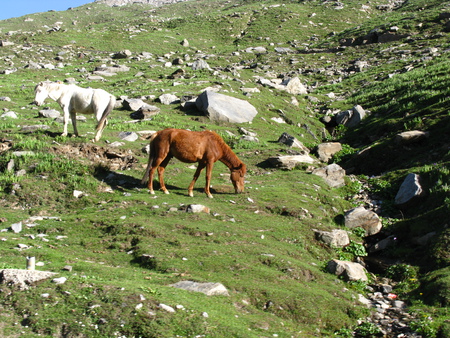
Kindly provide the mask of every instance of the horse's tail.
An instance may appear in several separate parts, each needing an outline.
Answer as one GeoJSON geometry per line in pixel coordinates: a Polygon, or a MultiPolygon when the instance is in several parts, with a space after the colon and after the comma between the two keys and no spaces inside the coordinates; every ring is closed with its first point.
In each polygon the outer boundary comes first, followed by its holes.
{"type": "Polygon", "coordinates": [[[141,184],[145,184],[148,180],[149,176],[149,173],[153,163],[154,158],[152,156],[152,152],[154,155],[154,150],[153,141],[156,136],[157,136],[158,132],[155,132],[150,138],[149,154],[149,158],[147,167],[143,177],[141,181],[141,184]]]}
{"type": "Polygon", "coordinates": [[[100,120],[98,122],[96,129],[96,131],[102,130],[105,126],[107,119],[107,118],[113,109],[115,105],[116,100],[114,96],[111,95],[110,98],[108,105],[105,109],[100,120]]]}

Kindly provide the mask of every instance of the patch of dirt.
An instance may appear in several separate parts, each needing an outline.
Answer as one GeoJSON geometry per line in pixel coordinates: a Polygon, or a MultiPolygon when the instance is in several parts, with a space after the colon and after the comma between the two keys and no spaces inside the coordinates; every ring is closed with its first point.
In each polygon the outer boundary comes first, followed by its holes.
{"type": "Polygon", "coordinates": [[[75,145],[67,144],[52,147],[51,150],[54,154],[61,155],[67,158],[72,158],[81,161],[89,161],[89,163],[98,164],[108,168],[111,170],[123,170],[132,168],[134,164],[138,162],[138,160],[130,149],[123,152],[119,150],[100,146],[92,144],[83,144],[75,145]]]}

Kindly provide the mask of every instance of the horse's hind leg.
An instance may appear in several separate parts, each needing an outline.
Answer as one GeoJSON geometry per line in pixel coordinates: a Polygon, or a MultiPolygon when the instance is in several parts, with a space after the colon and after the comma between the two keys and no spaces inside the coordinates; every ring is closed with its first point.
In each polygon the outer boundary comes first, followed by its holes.
{"type": "Polygon", "coordinates": [[[77,112],[73,111],[69,113],[71,114],[70,115],[73,127],[74,133],[75,136],[79,136],[79,134],[77,128],[76,113],[77,112]]]}
{"type": "Polygon", "coordinates": [[[63,121],[64,123],[62,136],[65,137],[68,135],[68,128],[69,118],[71,115],[68,109],[68,107],[63,107],[62,105],[64,117],[63,115],[63,121]]]}

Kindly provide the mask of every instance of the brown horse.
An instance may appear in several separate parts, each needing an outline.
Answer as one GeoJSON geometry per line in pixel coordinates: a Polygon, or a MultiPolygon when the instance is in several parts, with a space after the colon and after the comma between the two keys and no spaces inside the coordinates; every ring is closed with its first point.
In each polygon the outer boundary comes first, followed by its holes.
{"type": "Polygon", "coordinates": [[[190,163],[198,162],[198,166],[188,189],[189,196],[193,196],[193,191],[194,185],[202,170],[206,167],[206,179],[205,192],[211,199],[210,186],[211,176],[214,163],[219,160],[227,166],[231,172],[231,180],[237,193],[244,192],[244,176],[246,172],[246,166],[233,152],[220,136],[214,132],[210,131],[205,131],[197,132],[180,129],[174,129],[170,128],[159,131],[152,135],[150,142],[150,152],[148,165],[142,181],[144,185],[148,177],[148,187],[151,194],[154,194],[153,185],[154,170],[158,169],[158,173],[161,189],[165,194],[169,193],[164,183],[164,170],[170,160],[174,157],[183,162],[190,163]]]}

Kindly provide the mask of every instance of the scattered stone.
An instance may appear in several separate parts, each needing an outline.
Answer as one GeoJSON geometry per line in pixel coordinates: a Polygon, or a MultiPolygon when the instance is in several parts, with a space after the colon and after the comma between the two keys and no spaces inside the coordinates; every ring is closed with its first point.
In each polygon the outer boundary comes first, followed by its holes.
{"type": "Polygon", "coordinates": [[[133,142],[137,140],[140,137],[134,132],[120,132],[118,136],[119,136],[119,138],[125,141],[133,142]]]}
{"type": "Polygon", "coordinates": [[[327,269],[329,272],[339,276],[343,276],[347,281],[358,281],[356,280],[368,281],[367,272],[361,264],[352,262],[344,261],[334,259],[328,262],[327,269]]]}
{"type": "Polygon", "coordinates": [[[344,180],[346,173],[344,169],[337,164],[334,163],[322,168],[313,169],[312,174],[322,177],[329,186],[334,188],[343,187],[345,184],[345,180],[344,180]]]}
{"type": "Polygon", "coordinates": [[[186,211],[192,213],[202,213],[202,212],[206,213],[210,213],[210,209],[207,207],[203,205],[197,204],[191,204],[187,206],[186,211]]]}
{"type": "Polygon", "coordinates": [[[56,284],[64,284],[67,280],[67,278],[65,277],[58,277],[60,278],[56,278],[52,279],[52,282],[56,284]]]}
{"type": "Polygon", "coordinates": [[[39,117],[52,118],[54,119],[57,118],[61,117],[61,113],[59,111],[52,109],[44,109],[39,111],[39,117]]]}
{"type": "Polygon", "coordinates": [[[379,233],[382,228],[382,224],[380,219],[378,215],[374,212],[370,210],[367,210],[362,206],[348,210],[344,215],[345,221],[345,226],[351,229],[359,227],[363,228],[365,231],[365,236],[370,236],[379,233]]]}
{"type": "Polygon", "coordinates": [[[422,198],[426,194],[420,182],[420,177],[418,174],[410,173],[406,177],[399,189],[395,198],[395,204],[400,208],[404,208],[412,206],[422,198]]]}
{"type": "Polygon", "coordinates": [[[191,68],[194,70],[200,70],[204,69],[208,70],[212,70],[209,65],[205,60],[201,59],[200,59],[193,62],[191,68]]]}
{"type": "Polygon", "coordinates": [[[293,169],[300,164],[311,164],[315,162],[314,158],[313,158],[307,154],[305,155],[291,155],[272,157],[268,159],[269,163],[275,167],[283,169],[291,170],[293,169]]]}
{"type": "Polygon", "coordinates": [[[315,235],[316,239],[321,241],[330,246],[330,247],[334,247],[338,248],[343,247],[349,244],[350,240],[347,231],[338,229],[335,229],[330,232],[315,230],[315,235]]]}
{"type": "Polygon", "coordinates": [[[303,145],[303,143],[299,141],[294,137],[285,132],[278,138],[277,142],[282,143],[288,146],[293,148],[297,148],[301,149],[302,153],[305,154],[309,154],[309,149],[303,145]]]}
{"type": "Polygon", "coordinates": [[[46,130],[50,128],[50,126],[46,125],[28,125],[26,126],[22,126],[21,129],[22,131],[29,132],[33,132],[39,130],[46,130]]]}
{"type": "Polygon", "coordinates": [[[83,196],[84,196],[84,192],[76,190],[73,191],[73,195],[75,198],[79,198],[83,196]]]}
{"type": "Polygon", "coordinates": [[[15,233],[20,233],[22,230],[22,222],[17,222],[19,223],[15,223],[11,225],[11,230],[15,233]]]}
{"type": "Polygon", "coordinates": [[[351,109],[341,112],[335,115],[335,121],[337,125],[344,125],[349,128],[354,127],[357,125],[365,118],[366,114],[365,110],[359,105],[356,105],[351,109]]]}
{"type": "Polygon", "coordinates": [[[162,104],[167,105],[173,104],[180,103],[180,99],[175,95],[171,94],[164,94],[158,97],[159,100],[162,104]]]}
{"type": "Polygon", "coordinates": [[[131,99],[127,98],[122,101],[122,105],[125,110],[136,111],[137,111],[142,107],[146,105],[146,104],[143,100],[139,99],[131,99]]]}
{"type": "Polygon", "coordinates": [[[429,132],[425,132],[416,130],[412,131],[407,131],[396,135],[395,139],[395,143],[404,145],[409,144],[416,143],[428,138],[429,136],[429,132]]]}
{"type": "Polygon", "coordinates": [[[308,93],[307,88],[303,85],[298,77],[293,77],[295,78],[289,79],[287,82],[281,83],[286,86],[285,90],[289,93],[295,95],[305,95],[308,93]]]}
{"type": "Polygon", "coordinates": [[[160,303],[159,305],[159,309],[160,308],[166,311],[171,313],[175,313],[175,309],[172,307],[162,303],[160,303]]]}
{"type": "Polygon", "coordinates": [[[328,162],[334,155],[335,154],[342,150],[342,146],[341,143],[337,142],[326,142],[328,143],[323,143],[318,145],[317,148],[317,154],[319,158],[322,162],[328,163],[328,162]]]}
{"type": "Polygon", "coordinates": [[[367,250],[369,253],[373,253],[385,250],[387,248],[394,245],[396,241],[396,237],[393,235],[392,235],[378,242],[373,245],[367,250]]]}
{"type": "Polygon", "coordinates": [[[190,291],[199,292],[203,293],[209,296],[218,295],[229,296],[229,293],[225,286],[220,283],[201,283],[190,281],[181,281],[170,285],[170,286],[190,291]]]}
{"type": "Polygon", "coordinates": [[[149,119],[156,115],[160,113],[160,108],[157,107],[152,105],[145,104],[142,106],[136,111],[130,114],[130,117],[134,119],[138,119],[140,120],[145,119],[149,119]]]}
{"type": "Polygon", "coordinates": [[[118,52],[113,55],[113,59],[125,59],[131,56],[132,55],[131,51],[127,50],[123,50],[123,51],[118,52]]]}
{"type": "Polygon", "coordinates": [[[8,111],[0,115],[0,118],[8,118],[17,119],[18,117],[16,113],[12,111],[8,111]]]}

